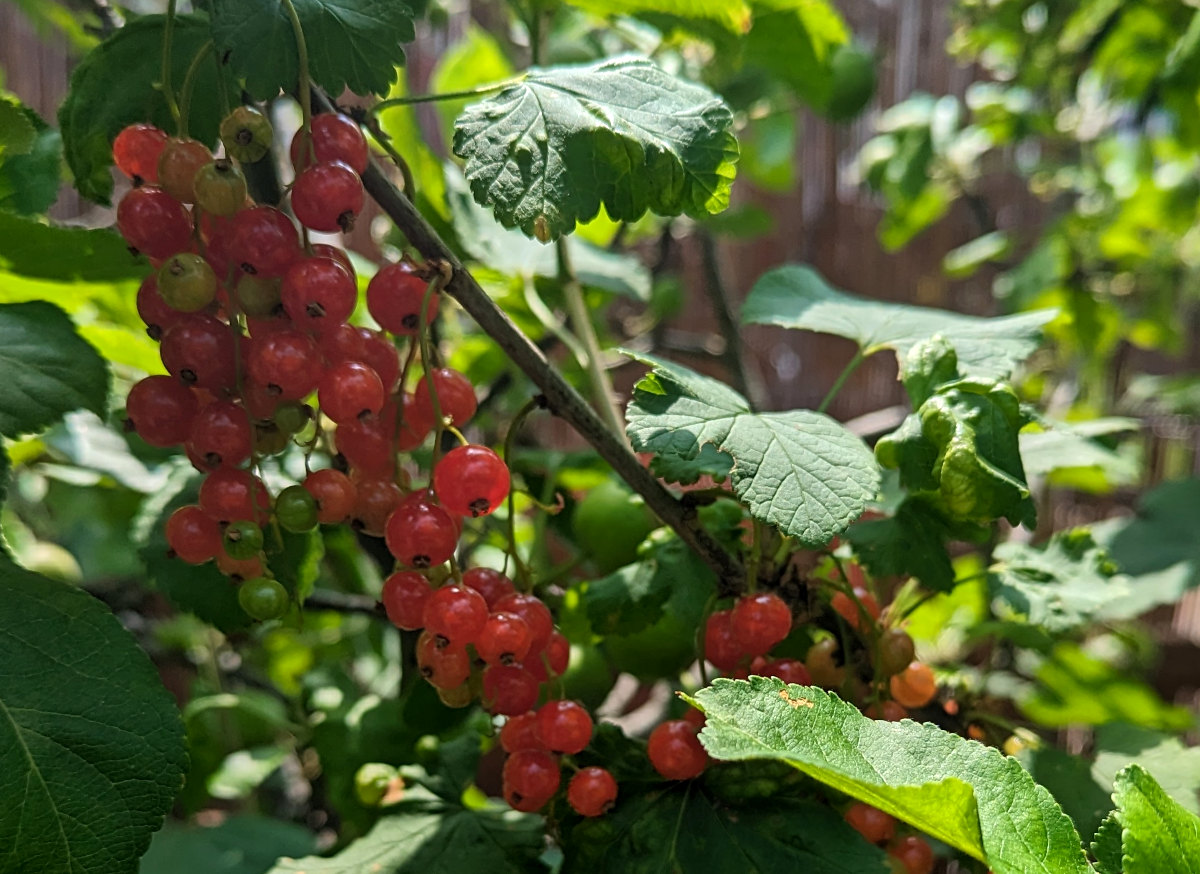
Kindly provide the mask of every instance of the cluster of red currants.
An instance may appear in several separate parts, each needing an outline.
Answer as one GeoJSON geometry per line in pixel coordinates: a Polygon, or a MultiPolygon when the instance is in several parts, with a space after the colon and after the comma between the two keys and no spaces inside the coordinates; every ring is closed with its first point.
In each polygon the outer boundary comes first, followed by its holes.
{"type": "Polygon", "coordinates": [[[254,619],[276,618],[286,610],[289,596],[264,563],[263,526],[273,523],[293,533],[348,521],[369,534],[383,536],[400,564],[417,569],[437,567],[453,555],[464,517],[491,514],[509,494],[509,472],[503,461],[488,447],[464,444],[439,457],[427,489],[407,490],[397,455],[420,447],[431,432],[463,425],[476,411],[475,391],[463,374],[422,361],[426,372],[412,391],[405,387],[408,372],[390,335],[415,339],[435,316],[439,302],[426,270],[406,261],[383,266],[367,285],[367,308],[382,331],[349,325],[359,298],[355,270],[346,252],[330,244],[309,244],[308,231],[348,231],[364,206],[361,174],[369,162],[367,143],[357,126],[339,114],[318,115],[292,139],[290,152],[297,175],[290,189],[291,209],[303,230],[283,210],[251,201],[240,162],[258,162],[268,153],[272,135],[268,120],[250,107],[239,107],[220,126],[226,157],[216,157],[198,140],[170,136],[150,124],[125,127],[113,143],[114,161],[135,185],[117,205],[117,226],[131,248],[145,255],[157,269],[138,290],[137,307],[160,351],[168,376],[149,376],[132,387],[126,403],[128,425],[152,446],[183,446],[195,467],[206,474],[197,505],[180,508],[167,522],[167,542],[175,554],[191,564],[214,560],[223,573],[243,581],[238,600],[254,619]],[[254,471],[264,457],[280,453],[306,428],[313,433],[303,443],[309,450],[321,444],[328,422],[337,427],[332,441],[344,469],[319,469],[273,496],[254,471]]]}
{"type": "Polygon", "coordinates": [[[888,854],[891,858],[895,874],[930,874],[934,865],[934,853],[928,842],[918,835],[896,835],[896,820],[885,812],[865,803],[855,801],[843,813],[844,819],[870,843],[885,846],[888,854]]]}
{"type": "MultiPolygon", "coordinates": [[[[555,627],[550,609],[535,595],[517,592],[510,578],[494,570],[477,567],[464,571],[461,582],[434,588],[423,574],[401,570],[385,579],[382,598],[389,619],[402,630],[422,630],[416,647],[419,670],[447,706],[465,707],[478,697],[489,713],[507,717],[498,739],[508,755],[503,772],[503,795],[512,807],[523,812],[541,809],[557,792],[561,781],[558,754],[571,756],[582,751],[592,739],[593,721],[585,707],[573,701],[552,699],[537,707],[543,686],[563,674],[569,663],[569,642],[555,627]]],[[[568,801],[581,816],[601,815],[616,801],[617,783],[609,772],[603,768],[586,768],[573,775],[567,790],[568,801]]]]}

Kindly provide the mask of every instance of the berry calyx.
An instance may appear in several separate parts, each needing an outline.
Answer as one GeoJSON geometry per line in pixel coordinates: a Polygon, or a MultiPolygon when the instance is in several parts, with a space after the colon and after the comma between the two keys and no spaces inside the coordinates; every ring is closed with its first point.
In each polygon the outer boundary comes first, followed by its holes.
{"type": "Polygon", "coordinates": [[[510,485],[509,469],[495,452],[484,446],[470,444],[455,448],[440,459],[433,471],[433,488],[442,504],[448,510],[459,515],[476,517],[492,513],[507,497],[510,485]]]}
{"type": "Polygon", "coordinates": [[[573,776],[568,784],[567,799],[572,808],[581,816],[590,817],[600,816],[608,812],[614,806],[618,792],[617,782],[610,772],[602,767],[593,766],[582,769],[573,776]]]}
{"type": "Polygon", "coordinates": [[[540,737],[547,748],[553,751],[568,754],[575,754],[582,751],[590,742],[593,730],[593,721],[585,708],[576,702],[567,700],[551,700],[537,710],[537,729],[540,737]]]}
{"type": "Polygon", "coordinates": [[[421,633],[417,646],[417,658],[418,668],[423,677],[432,685],[441,689],[448,689],[458,687],[467,682],[470,676],[470,659],[465,649],[460,647],[443,645],[428,630],[421,633]]]}
{"type": "Polygon", "coordinates": [[[270,150],[274,136],[272,127],[268,119],[260,111],[248,106],[238,106],[222,120],[219,130],[219,136],[227,154],[236,160],[245,163],[255,163],[267,155],[270,150]]]}
{"type": "Polygon", "coordinates": [[[701,775],[708,763],[708,755],[698,740],[695,729],[684,720],[672,720],[661,723],[653,730],[648,739],[647,751],[651,764],[660,775],[669,780],[686,780],[701,775]]]}

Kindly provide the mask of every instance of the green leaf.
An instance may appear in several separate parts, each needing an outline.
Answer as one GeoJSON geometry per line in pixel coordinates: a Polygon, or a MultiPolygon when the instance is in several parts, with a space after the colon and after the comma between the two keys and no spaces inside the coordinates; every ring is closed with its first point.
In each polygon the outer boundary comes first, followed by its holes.
{"type": "Polygon", "coordinates": [[[79,337],[69,318],[55,306],[45,303],[0,304],[0,370],[5,374],[0,386],[0,434],[10,437],[41,430],[75,409],[88,409],[100,415],[105,414],[109,375],[107,366],[94,349],[79,337]]]}
{"type": "Polygon", "coordinates": [[[182,725],[171,697],[163,687],[154,666],[105,606],[79,589],[25,572],[0,555],[0,665],[0,767],[0,864],[6,871],[45,874],[133,874],[154,830],[160,827],[181,784],[187,756],[182,725]]]}
{"type": "MultiPolygon", "coordinates": [[[[466,91],[510,79],[516,73],[499,42],[492,34],[472,22],[463,37],[440,55],[429,79],[429,92],[441,94],[466,91]]],[[[435,105],[445,127],[449,130],[471,100],[464,98],[456,100],[438,100],[435,105]]]]}
{"type": "Polygon", "coordinates": [[[1002,231],[994,231],[981,236],[948,252],[943,259],[943,272],[952,279],[966,278],[972,275],[986,263],[1002,258],[1011,251],[1011,241],[1009,235],[1002,231]]]}
{"type": "Polygon", "coordinates": [[[31,109],[23,106],[23,112],[36,133],[28,152],[7,156],[0,163],[0,208],[23,215],[43,214],[58,199],[60,180],[60,166],[62,162],[62,139],[60,133],[48,125],[31,109]]]}
{"type": "Polygon", "coordinates": [[[675,536],[653,539],[649,547],[643,547],[642,560],[624,567],[609,575],[587,584],[583,600],[589,623],[594,632],[603,635],[628,635],[636,633],[658,621],[662,614],[664,605],[675,590],[679,579],[711,576],[711,572],[692,550],[675,536]]]}
{"type": "MultiPolygon", "coordinates": [[[[58,114],[66,160],[74,176],[75,187],[85,198],[107,205],[113,190],[111,145],[118,132],[132,122],[150,122],[170,132],[176,130],[165,100],[155,83],[160,81],[164,16],[150,15],[131,20],[87,55],[72,72],[69,92],[58,114]]],[[[222,103],[215,59],[201,65],[195,80],[188,127],[189,135],[209,144],[216,143],[222,103]]],[[[207,19],[197,15],[178,15],[173,30],[172,75],[176,88],[181,84],[194,55],[211,37],[207,19]]],[[[225,100],[234,106],[240,102],[240,91],[227,75],[225,100]]]]}
{"type": "Polygon", "coordinates": [[[154,838],[141,863],[139,874],[265,874],[281,855],[299,856],[315,850],[315,837],[308,829],[292,823],[249,814],[229,816],[213,828],[169,822],[154,838]]]}
{"type": "MultiPolygon", "coordinates": [[[[348,88],[359,95],[385,94],[396,79],[396,67],[404,63],[402,44],[414,40],[413,12],[403,0],[293,0],[305,37],[309,58],[310,77],[329,94],[338,95],[348,88]]],[[[282,4],[274,0],[211,0],[211,35],[220,56],[226,61],[233,76],[243,80],[246,90],[259,101],[273,98],[281,91],[295,92],[299,78],[296,42],[291,22],[282,4]]]]}
{"type": "Polygon", "coordinates": [[[1116,417],[1108,417],[1080,422],[1055,423],[1046,430],[1022,432],[1019,438],[1021,454],[1026,472],[1031,476],[1045,475],[1057,471],[1076,471],[1087,469],[1098,473],[1109,488],[1136,483],[1141,472],[1136,461],[1125,454],[1119,453],[1109,445],[1113,435],[1136,432],[1140,427],[1138,420],[1116,417]]]}
{"type": "Polygon", "coordinates": [[[89,229],[51,225],[34,218],[20,216],[0,211],[0,268],[34,279],[59,280],[74,280],[85,279],[90,283],[143,277],[148,271],[148,263],[131,255],[126,245],[114,231],[109,229],[89,229]]]}
{"type": "Polygon", "coordinates": [[[653,456],[650,466],[655,475],[669,482],[687,485],[693,484],[705,475],[711,477],[720,484],[728,477],[733,465],[733,459],[726,453],[719,451],[711,444],[704,444],[694,457],[686,458],[671,454],[661,454],[653,456]]]}
{"type": "Polygon", "coordinates": [[[769,271],[757,281],[742,308],[743,324],[768,324],[841,336],[855,341],[866,356],[887,348],[894,350],[902,362],[910,346],[941,333],[955,348],[962,375],[999,379],[1007,375],[1037,347],[1041,329],[1056,313],[1050,309],[997,318],[980,318],[924,307],[860,298],[834,288],[810,266],[791,264],[769,271]]]}
{"type": "Polygon", "coordinates": [[[946,592],[954,588],[955,574],[945,543],[951,536],[950,528],[937,509],[919,498],[908,498],[892,517],[857,523],[849,528],[846,538],[851,544],[859,561],[868,569],[873,577],[900,576],[915,576],[927,589],[946,592]]]}
{"type": "Polygon", "coordinates": [[[1097,781],[1092,772],[1092,763],[1082,756],[1070,754],[1056,747],[1046,744],[1024,747],[1015,756],[1030,773],[1035,781],[1049,790],[1071,818],[1080,834],[1094,834],[1111,809],[1111,780],[1097,781]]]}
{"type": "Polygon", "coordinates": [[[831,95],[832,81],[831,63],[835,49],[849,41],[850,31],[834,6],[826,0],[751,0],[753,25],[743,44],[743,56],[748,67],[762,69],[786,83],[803,99],[813,107],[825,107],[831,95]]]}
{"type": "Polygon", "coordinates": [[[1166,794],[1149,773],[1137,765],[1131,765],[1116,776],[1113,798],[1117,805],[1117,819],[1122,827],[1122,850],[1124,874],[1191,874],[1200,869],[1200,818],[1184,809],[1166,794]]]}
{"type": "Polygon", "coordinates": [[[596,216],[603,204],[611,220],[634,221],[648,210],[667,217],[682,214],[697,216],[720,212],[728,206],[738,152],[729,108],[706,88],[673,77],[648,60],[624,57],[597,64],[534,69],[522,82],[468,108],[455,124],[454,152],[466,160],[465,173],[477,202],[493,208],[500,223],[542,240],[555,239],[596,216]]]}
{"type": "Polygon", "coordinates": [[[1042,548],[1014,542],[1001,544],[995,551],[997,562],[989,570],[989,582],[995,614],[1002,620],[1026,622],[1054,634],[1062,634],[1079,628],[1094,620],[1105,604],[1128,594],[1128,578],[1117,575],[1115,565],[1086,529],[1057,532],[1042,548]]]}
{"type": "Polygon", "coordinates": [[[808,546],[822,546],[856,519],[876,493],[879,483],[879,472],[863,442],[834,420],[822,414],[804,410],[781,413],[753,413],[744,397],[721,383],[663,359],[626,352],[654,369],[636,385],[627,413],[627,432],[636,450],[694,459],[708,443],[731,456],[735,462],[730,474],[734,494],[748,506],[752,515],[773,525],[808,546]]]}
{"type": "Polygon", "coordinates": [[[0,159],[8,159],[15,155],[25,154],[32,148],[36,136],[36,132],[19,100],[5,94],[0,94],[0,159]]]}
{"type": "Polygon", "coordinates": [[[318,528],[305,533],[280,532],[281,544],[275,541],[273,532],[265,531],[267,563],[277,580],[286,587],[298,604],[302,605],[311,593],[320,574],[321,562],[325,553],[323,536],[318,528]]]}
{"type": "Polygon", "coordinates": [[[1122,828],[1114,810],[1103,821],[1097,831],[1091,845],[1091,852],[1096,861],[1099,874],[1122,874],[1122,828]]]}
{"type": "Polygon", "coordinates": [[[1124,723],[1112,723],[1097,727],[1095,734],[1095,760],[1090,771],[1097,782],[1107,788],[1112,787],[1119,771],[1134,762],[1149,772],[1168,795],[1191,813],[1200,815],[1200,800],[1197,795],[1200,785],[1200,748],[1186,746],[1177,738],[1158,731],[1124,723]]]}
{"type": "Polygon", "coordinates": [[[568,4],[600,16],[627,16],[640,18],[664,30],[674,27],[690,30],[702,36],[716,32],[736,36],[746,33],[751,24],[751,9],[744,0],[568,0],[568,4]]]}
{"type": "Polygon", "coordinates": [[[490,807],[472,810],[445,804],[420,787],[408,787],[404,793],[408,800],[390,809],[396,812],[381,819],[370,832],[334,856],[281,860],[268,874],[361,874],[366,870],[378,874],[460,874],[464,871],[485,871],[489,874],[528,874],[548,870],[538,860],[544,849],[544,831],[542,818],[490,807]]]}
{"type": "Polygon", "coordinates": [[[891,723],[867,719],[857,708],[820,689],[783,684],[780,680],[755,677],[748,682],[721,680],[695,694],[695,701],[707,716],[700,738],[709,753],[721,760],[783,759],[814,779],[882,809],[989,865],[996,874],[1089,872],[1078,836],[1068,818],[1046,790],[1036,784],[1021,765],[992,748],[910,720],[891,723]]]}
{"type": "Polygon", "coordinates": [[[808,874],[884,874],[889,870],[882,851],[860,839],[831,807],[808,800],[780,797],[735,807],[725,806],[697,780],[683,783],[655,785],[634,793],[624,784],[617,807],[606,816],[578,821],[568,833],[562,874],[657,874],[661,872],[804,872],[808,874]]]}

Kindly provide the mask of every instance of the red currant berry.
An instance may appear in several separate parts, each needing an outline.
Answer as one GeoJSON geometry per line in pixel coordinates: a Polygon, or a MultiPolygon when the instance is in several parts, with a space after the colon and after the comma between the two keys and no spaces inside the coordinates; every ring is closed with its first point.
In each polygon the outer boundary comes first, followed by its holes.
{"type": "Polygon", "coordinates": [[[482,595],[487,603],[489,609],[494,611],[499,600],[515,591],[513,581],[503,574],[490,568],[476,567],[463,572],[462,581],[464,585],[474,589],[482,595]]]}
{"type": "Polygon", "coordinates": [[[913,640],[907,633],[900,629],[893,628],[887,630],[880,636],[877,646],[878,669],[881,675],[890,677],[904,670],[915,658],[915,648],[913,640]]]}
{"type": "Polygon", "coordinates": [[[693,727],[683,720],[671,720],[659,724],[649,736],[647,750],[651,764],[660,775],[669,780],[686,780],[701,775],[708,763],[708,755],[700,743],[693,727]]]}
{"type": "Polygon", "coordinates": [[[793,658],[787,658],[769,662],[764,668],[766,676],[779,678],[785,683],[801,685],[811,685],[812,679],[804,662],[793,658]]]}
{"type": "Polygon", "coordinates": [[[560,784],[560,771],[556,758],[548,752],[536,750],[521,750],[509,756],[503,767],[503,796],[511,807],[521,812],[533,812],[544,806],[556,793],[560,784]]]}
{"type": "Polygon", "coordinates": [[[223,550],[216,555],[215,561],[218,568],[222,574],[236,580],[248,580],[263,577],[264,569],[261,559],[256,556],[249,559],[236,559],[223,550]]]}
{"type": "Polygon", "coordinates": [[[728,610],[715,611],[708,617],[705,628],[705,659],[721,671],[730,671],[736,669],[745,652],[734,636],[731,622],[732,612],[728,610]]]}
{"type": "Polygon", "coordinates": [[[863,836],[869,843],[880,844],[891,840],[895,831],[895,819],[888,814],[870,805],[860,802],[855,802],[849,806],[843,814],[845,821],[863,836]]]}
{"type": "Polygon", "coordinates": [[[249,458],[252,449],[253,437],[249,416],[245,409],[229,401],[216,401],[205,406],[197,415],[190,434],[191,449],[203,459],[209,468],[215,468],[223,464],[235,466],[249,458]]]}
{"type": "Polygon", "coordinates": [[[292,187],[291,198],[293,212],[301,223],[311,229],[322,232],[351,231],[358,216],[362,211],[365,196],[360,178],[350,166],[340,161],[315,163],[298,174],[292,187]]]}
{"type": "MultiPolygon", "coordinates": [[[[439,506],[427,501],[414,502],[405,500],[388,518],[385,530],[386,542],[389,550],[402,565],[422,569],[440,565],[451,558],[457,545],[459,532],[451,516],[439,506]]],[[[477,598],[486,618],[486,602],[473,589],[463,589],[477,598]]]]}
{"type": "Polygon", "coordinates": [[[427,579],[419,574],[411,571],[404,571],[391,574],[384,582],[381,597],[389,620],[399,628],[406,630],[415,630],[423,627],[423,616],[426,603],[434,591],[427,579]]]}
{"type": "Polygon", "coordinates": [[[900,862],[904,867],[906,874],[931,874],[934,864],[934,855],[931,847],[926,841],[917,836],[910,835],[895,842],[887,849],[888,854],[900,862]]]}
{"type": "MultiPolygon", "coordinates": [[[[367,306],[371,315],[384,330],[397,335],[411,335],[417,333],[421,312],[429,283],[416,273],[416,266],[409,262],[403,261],[398,263],[389,264],[380,269],[370,281],[367,290],[367,306]]],[[[426,312],[426,325],[431,324],[438,311],[438,297],[435,293],[429,300],[426,312]]]]}
{"type": "Polygon", "coordinates": [[[426,604],[423,616],[423,625],[429,633],[439,638],[441,642],[460,647],[476,643],[487,622],[488,614],[486,604],[481,595],[471,589],[456,585],[448,585],[434,591],[426,604]]]}
{"type": "Polygon", "coordinates": [[[580,816],[591,817],[599,816],[608,812],[614,806],[618,792],[617,782],[609,771],[601,767],[591,766],[578,771],[570,780],[567,791],[567,801],[580,816]]]}
{"type": "Polygon", "coordinates": [[[394,482],[387,478],[364,476],[353,480],[356,490],[356,499],[351,515],[352,526],[372,536],[383,536],[388,518],[395,509],[404,499],[404,494],[394,482]]]}
{"type": "Polygon", "coordinates": [[[908,717],[908,712],[903,706],[892,700],[888,700],[881,703],[875,703],[867,707],[865,711],[866,715],[873,719],[879,719],[891,722],[898,722],[908,717]]]}
{"type": "Polygon", "coordinates": [[[217,296],[217,279],[212,267],[205,259],[194,253],[184,252],[173,255],[162,264],[157,275],[158,291],[166,305],[177,312],[196,312],[209,306],[217,296]]]}
{"type": "Polygon", "coordinates": [[[247,194],[247,182],[241,170],[231,161],[222,157],[199,168],[195,175],[193,185],[197,207],[207,214],[224,217],[230,217],[246,206],[247,194]]]}
{"type": "Polygon", "coordinates": [[[202,511],[200,507],[192,505],[179,508],[168,519],[165,530],[166,538],[169,548],[182,560],[191,564],[201,564],[215,558],[222,550],[222,536],[217,522],[202,511]]]}
{"type": "Polygon", "coordinates": [[[194,184],[198,171],[213,160],[211,152],[203,143],[193,139],[170,138],[163,147],[158,164],[158,181],[162,188],[177,201],[187,204],[194,203],[196,198],[194,184]]]}
{"type": "Polygon", "coordinates": [[[167,305],[158,292],[156,276],[152,275],[142,281],[136,296],[136,305],[138,313],[146,326],[148,336],[157,341],[161,339],[164,332],[181,318],[181,314],[167,305]]]}
{"type": "Polygon", "coordinates": [[[377,419],[363,421],[353,420],[338,426],[334,438],[337,449],[345,458],[350,466],[359,473],[390,477],[394,469],[394,458],[392,440],[387,426],[389,407],[386,403],[380,415],[377,419]]]}
{"type": "Polygon", "coordinates": [[[308,257],[294,262],[284,274],[280,291],[284,309],[296,325],[316,333],[343,324],[353,311],[357,300],[357,292],[353,276],[333,259],[322,257],[308,257]]]}
{"type": "MultiPolygon", "coordinates": [[[[432,377],[442,418],[450,420],[450,424],[456,427],[462,427],[476,412],[477,402],[473,387],[470,382],[463,374],[448,368],[433,370],[432,377]]],[[[422,377],[414,393],[413,412],[416,422],[429,422],[431,429],[436,420],[432,396],[429,390],[428,378],[422,377]]]]}
{"type": "Polygon", "coordinates": [[[348,361],[363,363],[376,372],[388,394],[395,388],[400,372],[400,361],[397,349],[383,333],[365,328],[342,324],[322,332],[318,341],[321,352],[328,364],[333,365],[348,361]]]}
{"type": "Polygon", "coordinates": [[[356,487],[349,477],[339,471],[331,469],[322,469],[309,474],[302,484],[313,497],[317,505],[318,521],[323,524],[338,524],[346,520],[354,508],[356,496],[356,487]]]}
{"type": "Polygon", "coordinates": [[[326,370],[318,385],[318,399],[322,412],[337,424],[368,418],[382,410],[386,400],[385,388],[378,375],[369,366],[353,361],[347,361],[333,366],[326,370]]]}
{"type": "Polygon", "coordinates": [[[296,228],[286,214],[272,207],[261,206],[240,211],[233,218],[229,225],[227,247],[229,260],[247,273],[265,277],[281,277],[294,260],[302,256],[299,237],[296,228]]]}
{"type": "Polygon", "coordinates": [[[145,378],[134,385],[128,396],[126,404],[126,415],[134,430],[150,445],[163,448],[181,444],[187,439],[199,409],[198,401],[191,389],[169,376],[156,375],[145,378]]]}
{"type": "Polygon", "coordinates": [[[247,355],[247,371],[254,381],[265,386],[284,400],[295,400],[305,397],[316,389],[321,373],[320,357],[315,344],[311,338],[295,330],[278,330],[263,336],[253,337],[247,355]]]}
{"type": "Polygon", "coordinates": [[[418,640],[416,656],[419,671],[430,684],[439,689],[450,689],[458,687],[467,682],[470,676],[470,658],[464,648],[441,645],[433,635],[426,631],[421,634],[418,640]]]}
{"type": "Polygon", "coordinates": [[[191,241],[192,225],[187,209],[159,187],[147,185],[132,190],[123,197],[117,206],[117,226],[121,235],[132,248],[154,259],[163,259],[188,248],[191,241]]]}
{"type": "Polygon", "coordinates": [[[751,655],[763,655],[787,636],[792,627],[792,612],[784,601],[773,593],[761,592],[740,598],[732,610],[730,624],[735,638],[743,651],[751,655]]]}
{"type": "Polygon", "coordinates": [[[289,152],[293,167],[300,172],[315,162],[343,161],[359,174],[364,172],[368,164],[369,154],[366,141],[361,131],[353,121],[338,113],[329,113],[314,116],[311,120],[311,135],[302,128],[296,133],[291,142],[289,152]]]}
{"type": "Polygon", "coordinates": [[[482,681],[482,704],[492,714],[512,716],[531,710],[538,700],[539,683],[530,673],[516,666],[502,665],[491,665],[484,670],[482,681]]]}
{"type": "Polygon", "coordinates": [[[508,717],[500,731],[499,740],[501,747],[510,754],[523,750],[542,750],[547,749],[537,731],[537,718],[535,710],[508,717]]]}
{"type": "Polygon", "coordinates": [[[509,665],[523,662],[529,651],[531,636],[529,628],[522,618],[513,613],[500,612],[490,614],[475,644],[479,656],[489,664],[504,664],[509,665]]]}
{"type": "Polygon", "coordinates": [[[530,654],[540,654],[548,645],[554,630],[553,616],[547,606],[534,595],[513,592],[498,599],[490,608],[496,612],[509,612],[520,616],[526,623],[530,630],[532,636],[530,654]]]}
{"type": "Polygon", "coordinates": [[[559,631],[553,631],[541,652],[532,652],[523,666],[541,682],[545,682],[552,676],[561,676],[568,667],[570,655],[570,643],[559,631]]]}
{"type": "Polygon", "coordinates": [[[357,274],[349,255],[343,248],[326,243],[317,243],[310,245],[312,256],[330,258],[342,266],[352,278],[356,280],[357,274]]]}
{"type": "Polygon", "coordinates": [[[151,124],[137,123],[126,127],[118,133],[113,143],[113,158],[118,169],[133,181],[135,186],[158,182],[158,164],[159,158],[168,139],[167,133],[151,124]]]}
{"type": "Polygon", "coordinates": [[[576,702],[567,700],[551,700],[537,710],[537,726],[539,735],[549,750],[572,755],[582,751],[590,742],[593,729],[593,721],[585,708],[576,702]]]}
{"type": "MultiPolygon", "coordinates": [[[[838,591],[831,598],[831,606],[854,630],[861,630],[862,616],[858,606],[852,598],[844,592],[838,591]]],[[[853,590],[855,597],[872,619],[877,619],[881,612],[879,604],[873,595],[863,587],[855,586],[853,590]]]]}
{"type": "Polygon", "coordinates": [[[402,420],[395,436],[396,448],[402,451],[410,451],[420,446],[432,431],[432,423],[418,421],[414,411],[414,402],[412,393],[406,393],[403,398],[403,413],[402,420]]]}
{"type": "Polygon", "coordinates": [[[486,447],[472,444],[457,447],[444,455],[433,469],[433,488],[442,504],[451,512],[459,515],[476,517],[492,513],[507,497],[510,485],[509,469],[495,452],[486,447]]]}
{"type": "Polygon", "coordinates": [[[223,466],[209,474],[200,487],[199,506],[211,517],[219,521],[228,522],[249,519],[263,526],[269,518],[271,505],[270,494],[260,479],[247,471],[223,466]]]}
{"type": "Polygon", "coordinates": [[[937,691],[937,682],[932,670],[921,662],[913,661],[907,668],[891,677],[889,686],[893,699],[905,708],[920,708],[932,701],[937,691]]]}
{"type": "Polygon", "coordinates": [[[232,327],[211,316],[203,314],[191,314],[182,318],[165,332],[160,347],[160,355],[167,370],[187,385],[216,391],[233,388],[237,382],[235,334],[232,327]]]}

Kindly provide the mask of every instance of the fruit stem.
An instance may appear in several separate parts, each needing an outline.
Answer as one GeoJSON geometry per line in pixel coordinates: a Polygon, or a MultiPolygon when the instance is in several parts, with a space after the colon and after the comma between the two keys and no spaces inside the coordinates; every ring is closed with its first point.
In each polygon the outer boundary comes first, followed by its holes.
{"type": "Polygon", "coordinates": [[[313,160],[313,145],[311,135],[311,122],[312,112],[309,67],[309,59],[306,41],[298,14],[292,0],[281,0],[292,27],[296,43],[298,58],[298,89],[297,96],[302,112],[302,129],[307,133],[310,152],[309,161],[313,160]]]}
{"type": "Polygon", "coordinates": [[[209,40],[197,51],[188,68],[181,88],[179,108],[180,114],[178,128],[180,139],[186,139],[188,135],[188,124],[190,113],[190,108],[195,79],[201,64],[213,50],[214,46],[213,40],[209,40]]]}
{"type": "Polygon", "coordinates": [[[176,4],[177,0],[168,0],[165,16],[161,73],[160,78],[160,86],[167,104],[168,109],[176,126],[181,123],[181,113],[175,98],[171,83],[173,35],[176,4]]]}
{"type": "Polygon", "coordinates": [[[419,104],[469,98],[494,93],[521,83],[529,76],[526,72],[517,76],[498,82],[463,90],[416,95],[403,95],[383,100],[369,107],[366,111],[373,114],[391,108],[419,104]]]}
{"type": "Polygon", "coordinates": [[[416,188],[415,179],[408,163],[391,142],[391,138],[382,128],[378,119],[372,115],[372,109],[364,110],[357,107],[349,111],[352,118],[371,133],[376,143],[383,149],[399,170],[403,181],[403,193],[412,201],[416,195],[416,188]]]}
{"type": "Polygon", "coordinates": [[[867,357],[860,347],[839,375],[830,389],[818,406],[815,412],[824,413],[828,408],[848,379],[867,357]]]}
{"type": "Polygon", "coordinates": [[[582,287],[575,274],[570,259],[566,237],[560,237],[556,243],[559,274],[574,334],[582,341],[586,357],[586,371],[588,375],[594,404],[611,429],[623,442],[627,442],[624,425],[613,395],[612,385],[603,366],[602,355],[597,335],[583,295],[582,287]]]}
{"type": "Polygon", "coordinates": [[[752,536],[750,553],[746,566],[747,594],[753,594],[757,591],[758,579],[758,572],[761,564],[763,549],[763,525],[759,520],[753,519],[751,523],[752,536]]]}
{"type": "Polygon", "coordinates": [[[423,376],[429,392],[435,420],[435,434],[431,470],[436,466],[441,454],[442,435],[445,429],[442,410],[434,377],[433,351],[427,319],[431,301],[438,292],[445,281],[444,275],[439,271],[434,276],[427,287],[422,303],[419,320],[419,335],[423,376]]]}
{"type": "MultiPolygon", "coordinates": [[[[507,522],[509,546],[506,556],[504,572],[508,572],[508,557],[512,558],[518,577],[518,582],[522,591],[528,593],[532,588],[532,580],[528,568],[520,557],[517,547],[516,538],[515,489],[510,487],[507,498],[507,522]]],[[[536,410],[545,408],[544,397],[540,395],[529,400],[517,413],[512,420],[506,434],[503,450],[503,460],[511,472],[513,467],[512,460],[515,447],[515,437],[528,416],[536,410]]]]}

